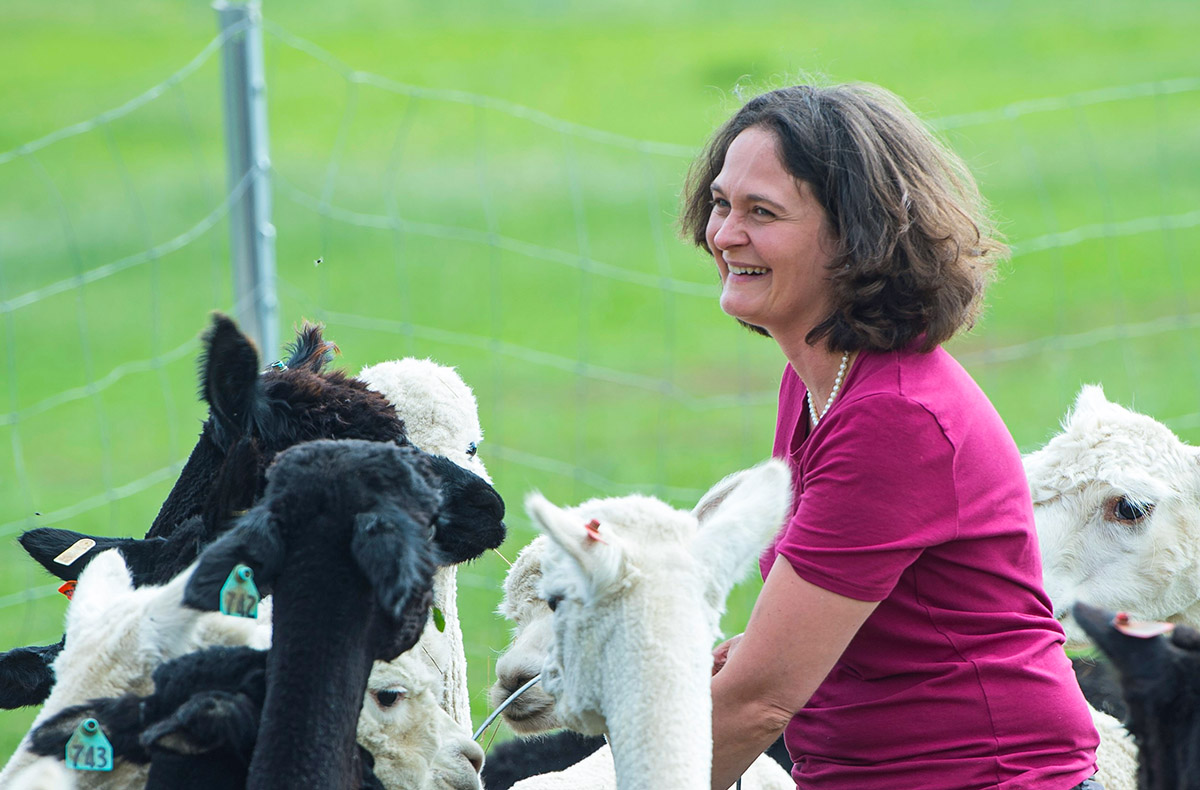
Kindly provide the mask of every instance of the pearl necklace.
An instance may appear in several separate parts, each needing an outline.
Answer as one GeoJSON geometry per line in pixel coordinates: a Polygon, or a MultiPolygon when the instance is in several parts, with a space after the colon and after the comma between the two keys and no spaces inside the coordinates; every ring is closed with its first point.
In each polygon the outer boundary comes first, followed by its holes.
{"type": "Polygon", "coordinates": [[[812,427],[815,429],[819,423],[824,417],[829,410],[837,395],[843,382],[844,377],[850,356],[849,352],[844,352],[840,364],[830,395],[819,415],[817,414],[813,404],[813,400],[811,390],[806,391],[806,398],[809,412],[812,422],[812,427]]]}

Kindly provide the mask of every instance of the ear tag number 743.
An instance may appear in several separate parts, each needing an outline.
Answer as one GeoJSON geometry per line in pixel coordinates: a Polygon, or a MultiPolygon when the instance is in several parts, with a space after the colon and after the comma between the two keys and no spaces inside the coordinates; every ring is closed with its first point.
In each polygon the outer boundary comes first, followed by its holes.
{"type": "Polygon", "coordinates": [[[112,747],[95,719],[89,717],[80,723],[66,744],[66,764],[69,769],[84,771],[112,771],[113,767],[112,747]]]}
{"type": "Polygon", "coordinates": [[[224,614],[242,617],[257,618],[257,607],[260,600],[259,592],[253,580],[253,571],[248,565],[238,564],[233,569],[220,591],[220,611],[224,614]]]}

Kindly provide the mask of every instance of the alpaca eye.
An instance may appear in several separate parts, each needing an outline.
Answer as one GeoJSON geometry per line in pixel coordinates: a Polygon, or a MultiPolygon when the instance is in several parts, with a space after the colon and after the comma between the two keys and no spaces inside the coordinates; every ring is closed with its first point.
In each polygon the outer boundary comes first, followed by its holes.
{"type": "Polygon", "coordinates": [[[1138,503],[1122,495],[1113,502],[1111,511],[1114,519],[1121,522],[1130,523],[1136,523],[1147,517],[1153,510],[1153,504],[1147,503],[1138,503]]]}
{"type": "Polygon", "coordinates": [[[389,708],[395,704],[400,699],[407,695],[407,690],[403,688],[389,689],[380,690],[374,693],[377,702],[381,708],[389,708]]]}
{"type": "Polygon", "coordinates": [[[551,595],[547,600],[547,604],[552,612],[556,611],[558,604],[562,601],[563,597],[562,595],[551,595]]]}
{"type": "Polygon", "coordinates": [[[467,448],[466,453],[469,457],[474,457],[477,452],[477,443],[473,441],[469,443],[467,448]]]}

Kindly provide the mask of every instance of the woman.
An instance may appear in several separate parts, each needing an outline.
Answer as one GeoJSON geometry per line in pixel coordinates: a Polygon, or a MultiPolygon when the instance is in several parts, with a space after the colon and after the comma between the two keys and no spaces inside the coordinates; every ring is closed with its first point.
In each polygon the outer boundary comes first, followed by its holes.
{"type": "Polygon", "coordinates": [[[775,340],[787,360],[780,391],[774,453],[794,465],[793,515],[760,562],[765,582],[745,632],[715,650],[713,788],[728,788],[756,756],[784,731],[798,787],[966,790],[972,788],[1064,790],[1080,786],[1094,771],[1097,736],[1062,646],[1064,639],[1044,592],[1030,499],[1017,448],[986,396],[940,345],[975,318],[995,260],[1007,250],[993,235],[969,172],[894,96],[874,85],[782,88],[751,100],[719,130],[691,171],[682,220],[685,235],[712,254],[722,282],[721,308],[744,325],[775,340]]]}

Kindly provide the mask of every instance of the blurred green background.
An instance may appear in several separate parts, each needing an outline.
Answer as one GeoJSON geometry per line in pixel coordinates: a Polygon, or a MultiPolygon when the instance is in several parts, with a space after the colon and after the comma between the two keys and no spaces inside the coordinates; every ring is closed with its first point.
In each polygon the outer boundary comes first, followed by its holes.
{"type": "MultiPolygon", "coordinates": [[[[1049,439],[1082,383],[1102,382],[1109,397],[1163,420],[1193,444],[1200,435],[1200,312],[1200,59],[1200,5],[1193,2],[757,2],[402,2],[266,2],[266,61],[283,338],[302,317],[325,321],[346,369],[412,354],[454,365],[476,392],[487,440],[479,449],[509,507],[508,559],[534,535],[520,501],[534,487],[564,505],[592,496],[644,490],[686,508],[714,481],[769,454],[781,358],[772,343],[739,330],[717,307],[713,267],[675,236],[676,199],[691,155],[738,104],[738,95],[814,77],[878,82],[902,96],[968,160],[1016,252],[991,292],[985,320],[951,348],[976,376],[1026,452],[1049,439]]],[[[176,0],[0,4],[0,525],[0,649],[57,640],[66,603],[15,543],[19,531],[42,524],[112,535],[142,535],[195,440],[203,413],[195,393],[197,339],[213,309],[232,309],[218,56],[173,79],[216,35],[216,15],[205,3],[176,0]],[[87,131],[23,150],[19,147],[88,119],[87,131]],[[160,94],[129,113],[96,118],[157,86],[160,94]]],[[[506,563],[490,554],[459,574],[475,717],[482,720],[495,657],[508,641],[507,625],[494,613],[506,563]]],[[[36,711],[0,712],[0,746],[10,754],[36,711]]],[[[758,588],[753,578],[735,591],[725,630],[738,631],[758,588]]]]}

